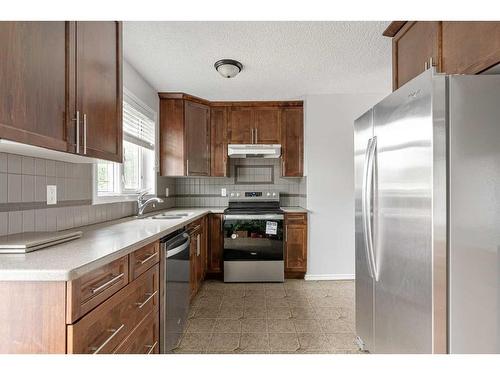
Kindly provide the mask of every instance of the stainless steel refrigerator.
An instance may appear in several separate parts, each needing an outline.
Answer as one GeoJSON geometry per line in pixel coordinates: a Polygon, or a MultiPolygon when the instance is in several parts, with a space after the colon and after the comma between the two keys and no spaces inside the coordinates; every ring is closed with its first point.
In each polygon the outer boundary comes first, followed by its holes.
{"type": "Polygon", "coordinates": [[[500,88],[500,76],[440,75],[429,69],[384,99],[355,121],[355,241],[356,263],[356,328],[359,344],[372,353],[500,353],[500,88]]]}

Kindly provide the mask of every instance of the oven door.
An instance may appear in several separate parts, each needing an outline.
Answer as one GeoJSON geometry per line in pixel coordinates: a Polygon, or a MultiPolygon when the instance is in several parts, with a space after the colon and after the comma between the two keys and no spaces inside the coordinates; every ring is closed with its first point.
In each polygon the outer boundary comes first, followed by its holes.
{"type": "Polygon", "coordinates": [[[224,261],[283,261],[284,257],[283,234],[283,224],[284,216],[281,214],[252,215],[242,214],[226,214],[224,217],[224,261]]]}

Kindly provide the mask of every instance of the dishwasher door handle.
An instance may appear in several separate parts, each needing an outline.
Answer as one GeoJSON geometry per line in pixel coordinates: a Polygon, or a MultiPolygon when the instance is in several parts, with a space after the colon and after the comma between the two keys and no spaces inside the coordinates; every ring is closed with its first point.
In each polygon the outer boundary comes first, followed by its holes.
{"type": "Polygon", "coordinates": [[[186,241],[181,245],[172,249],[166,251],[166,258],[169,258],[178,254],[188,248],[189,248],[191,240],[189,236],[187,236],[186,241]]]}

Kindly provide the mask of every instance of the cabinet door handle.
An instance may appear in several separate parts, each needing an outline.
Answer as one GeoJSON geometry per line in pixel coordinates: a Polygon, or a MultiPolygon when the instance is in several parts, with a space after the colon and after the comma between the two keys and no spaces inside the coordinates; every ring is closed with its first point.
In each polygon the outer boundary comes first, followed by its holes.
{"type": "Polygon", "coordinates": [[[149,349],[147,353],[145,354],[151,354],[157,345],[157,341],[155,341],[152,345],[148,345],[144,346],[148,349],[149,349]]]}
{"type": "Polygon", "coordinates": [[[157,293],[157,291],[156,291],[152,293],[147,293],[145,294],[147,298],[142,302],[136,302],[135,305],[140,309],[150,301],[157,293]]]}
{"type": "Polygon", "coordinates": [[[83,145],[84,150],[83,152],[85,156],[87,153],[87,116],[84,112],[83,117],[83,130],[84,134],[83,145]]]}
{"type": "Polygon", "coordinates": [[[80,143],[80,112],[78,111],[76,111],[76,117],[73,119],[76,123],[76,153],[79,153],[80,143]]]}
{"type": "Polygon", "coordinates": [[[286,173],[285,166],[285,160],[282,160],[282,176],[285,176],[285,171],[286,173]]]}
{"type": "Polygon", "coordinates": [[[200,237],[201,237],[199,233],[197,236],[197,254],[195,255],[200,256],[201,251],[200,248],[200,244],[201,242],[200,237]]]}
{"type": "Polygon", "coordinates": [[[186,176],[189,176],[189,159],[186,159],[186,176]]]}
{"type": "Polygon", "coordinates": [[[92,354],[98,354],[114,337],[124,328],[124,324],[120,324],[122,325],[118,328],[116,329],[109,329],[108,331],[112,333],[99,347],[91,347],[88,349],[93,350],[92,354]]]}
{"type": "Polygon", "coordinates": [[[140,263],[142,265],[146,263],[150,260],[154,258],[158,253],[156,252],[148,256],[142,260],[138,261],[138,263],[140,263]]]}
{"type": "Polygon", "coordinates": [[[124,273],[120,273],[120,274],[114,277],[108,281],[99,286],[91,288],[91,291],[93,294],[98,293],[104,289],[114,284],[121,278],[124,276],[124,273]]]}
{"type": "Polygon", "coordinates": [[[285,225],[285,242],[288,242],[288,225],[285,225]]]}
{"type": "Polygon", "coordinates": [[[258,128],[255,128],[255,142],[257,145],[258,141],[258,128]]]}

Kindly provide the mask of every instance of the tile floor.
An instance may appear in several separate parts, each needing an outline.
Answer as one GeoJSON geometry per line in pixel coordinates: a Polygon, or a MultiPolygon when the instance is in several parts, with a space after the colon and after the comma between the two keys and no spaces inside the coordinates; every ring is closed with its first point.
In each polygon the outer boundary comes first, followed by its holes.
{"type": "Polygon", "coordinates": [[[354,341],[354,281],[320,281],[286,280],[286,283],[241,283],[225,284],[219,281],[205,281],[193,302],[185,331],[175,352],[180,353],[343,353],[359,353],[354,341]]]}

